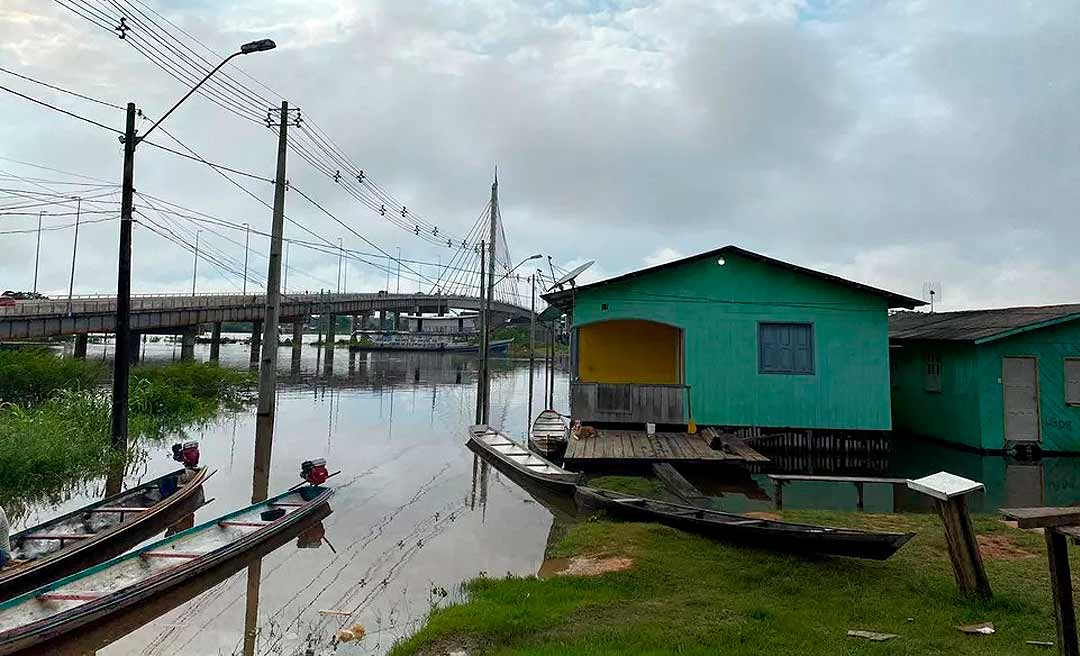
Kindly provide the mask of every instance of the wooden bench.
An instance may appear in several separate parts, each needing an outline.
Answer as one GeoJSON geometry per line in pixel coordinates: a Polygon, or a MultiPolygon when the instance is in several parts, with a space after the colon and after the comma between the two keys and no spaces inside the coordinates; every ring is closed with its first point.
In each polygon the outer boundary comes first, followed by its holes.
{"type": "Polygon", "coordinates": [[[268,525],[272,522],[252,521],[222,521],[217,523],[219,527],[253,527],[260,528],[268,525]]]}
{"type": "Polygon", "coordinates": [[[206,554],[171,551],[149,551],[141,554],[142,557],[153,558],[151,557],[166,558],[175,558],[192,559],[200,557],[206,554]]]}
{"type": "Polygon", "coordinates": [[[97,599],[107,593],[95,591],[87,591],[85,592],[47,592],[37,596],[37,599],[43,601],[92,601],[97,599]]]}
{"type": "Polygon", "coordinates": [[[22,540],[56,540],[60,541],[62,547],[65,540],[81,540],[93,538],[95,534],[30,534],[32,535],[23,536],[22,540]]]}
{"type": "Polygon", "coordinates": [[[141,507],[100,507],[98,508],[91,509],[86,512],[93,513],[116,513],[139,512],[146,512],[149,508],[141,507]]]}
{"type": "Polygon", "coordinates": [[[840,483],[854,483],[858,496],[856,508],[860,511],[864,510],[864,484],[906,485],[908,479],[877,477],[840,476],[829,476],[769,474],[769,479],[774,483],[774,502],[776,510],[782,510],[783,504],[783,485],[792,482],[817,482],[840,483]]]}

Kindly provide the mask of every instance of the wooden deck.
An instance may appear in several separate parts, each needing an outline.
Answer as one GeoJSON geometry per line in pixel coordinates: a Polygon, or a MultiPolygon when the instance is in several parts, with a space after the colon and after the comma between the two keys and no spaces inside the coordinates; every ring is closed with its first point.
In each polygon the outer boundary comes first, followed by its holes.
{"type": "Polygon", "coordinates": [[[673,432],[659,432],[649,436],[646,431],[614,429],[601,429],[598,435],[582,439],[571,438],[564,456],[565,463],[570,468],[607,463],[623,462],[643,464],[657,462],[734,464],[753,462],[768,462],[767,458],[733,436],[716,434],[706,431],[696,434],[673,432]],[[710,443],[721,447],[713,449],[710,443]]]}

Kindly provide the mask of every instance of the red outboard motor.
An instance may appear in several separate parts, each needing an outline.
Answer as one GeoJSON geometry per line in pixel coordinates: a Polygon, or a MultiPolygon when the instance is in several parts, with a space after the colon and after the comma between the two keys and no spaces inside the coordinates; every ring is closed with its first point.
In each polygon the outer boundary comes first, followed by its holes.
{"type": "Polygon", "coordinates": [[[302,462],[300,475],[303,480],[312,485],[321,485],[326,482],[330,475],[326,467],[326,460],[321,458],[302,462]]]}
{"type": "Polygon", "coordinates": [[[187,468],[193,469],[198,467],[200,458],[199,445],[197,441],[184,442],[172,445],[173,459],[181,463],[187,468]]]}

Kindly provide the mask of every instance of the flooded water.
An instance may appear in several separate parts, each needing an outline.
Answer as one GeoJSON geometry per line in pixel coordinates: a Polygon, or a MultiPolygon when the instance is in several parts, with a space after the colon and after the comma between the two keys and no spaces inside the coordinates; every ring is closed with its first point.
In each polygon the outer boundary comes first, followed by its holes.
{"type": "MultiPolygon", "coordinates": [[[[299,482],[299,464],[306,459],[325,457],[331,471],[342,470],[330,483],[337,491],[331,502],[332,514],[323,521],[327,543],[318,548],[297,548],[292,541],[262,558],[257,620],[245,627],[258,633],[256,654],[325,653],[337,629],[359,623],[368,631],[364,640],[337,647],[337,653],[383,654],[395,638],[413,631],[434,604],[453,600],[462,581],[478,576],[533,575],[541,564],[552,515],[527,494],[481,462],[465,447],[465,428],[474,419],[476,360],[465,356],[426,354],[355,354],[338,348],[332,372],[319,363],[315,347],[305,347],[299,364],[292,361],[290,348],[279,349],[280,379],[270,485],[272,494],[299,482]]],[[[179,605],[155,618],[135,617],[128,624],[148,623],[106,645],[68,645],[72,651],[100,648],[99,654],[243,654],[248,576],[241,570],[179,605]]],[[[203,464],[218,471],[205,485],[205,498],[215,500],[195,513],[199,523],[251,503],[255,417],[252,411],[227,416],[187,436],[200,441],[203,464]]],[[[518,437],[527,427],[528,365],[497,363],[492,376],[491,417],[518,437]]],[[[153,455],[139,479],[152,478],[177,468],[167,453],[153,455]]],[[[222,346],[221,363],[227,366],[247,367],[247,346],[222,346]]],[[[35,512],[28,523],[89,502],[93,489],[86,496],[35,512]]],[[[147,361],[172,358],[172,344],[147,344],[147,361]]],[[[565,406],[565,379],[561,379],[555,397],[565,406]]],[[[543,377],[538,372],[536,398],[542,398],[543,377]]],[[[196,357],[205,361],[209,349],[199,348],[196,357]]]]}
{"type": "MultiPolygon", "coordinates": [[[[397,638],[415,631],[432,607],[458,600],[460,583],[476,576],[530,575],[538,572],[557,507],[523,490],[466,449],[464,428],[473,421],[476,395],[476,358],[461,355],[349,353],[339,348],[329,371],[313,346],[305,346],[301,360],[293,360],[290,347],[279,348],[277,416],[269,488],[272,495],[298,482],[301,461],[325,456],[330,470],[343,472],[329,482],[337,490],[329,517],[286,536],[258,561],[248,557],[57,646],[56,653],[141,654],[383,654],[397,638]],[[361,641],[334,645],[335,631],[360,623],[368,633],[361,641]]],[[[690,480],[730,511],[770,510],[775,500],[768,472],[916,477],[943,469],[986,482],[987,492],[973,500],[974,510],[991,511],[1005,505],[1069,504],[1080,491],[1080,459],[1050,457],[1034,463],[972,454],[899,436],[886,452],[834,459],[765,450],[774,463],[754,474],[735,468],[683,471],[690,480]]],[[[222,417],[185,437],[201,441],[202,463],[217,471],[205,486],[205,497],[214,501],[198,510],[194,522],[203,522],[251,503],[255,408],[222,417]]],[[[524,362],[498,361],[492,376],[491,422],[518,439],[527,431],[528,366],[524,362]]],[[[851,484],[790,483],[784,490],[784,508],[856,509],[856,491],[851,484]]],[[[898,485],[867,485],[864,508],[873,512],[930,510],[928,502],[898,485]]],[[[23,524],[34,524],[59,512],[80,507],[100,494],[100,483],[81,496],[36,509],[23,524]]],[[[143,470],[126,481],[129,486],[177,468],[168,453],[152,454],[143,470]]],[[[222,365],[248,368],[249,347],[238,344],[221,347],[222,365]]],[[[146,344],[146,361],[171,360],[178,354],[171,343],[146,344]]],[[[556,408],[567,408],[565,372],[556,373],[556,408]]],[[[543,372],[537,371],[535,399],[543,398],[543,372]]],[[[206,361],[209,348],[201,345],[196,358],[206,361]]]]}

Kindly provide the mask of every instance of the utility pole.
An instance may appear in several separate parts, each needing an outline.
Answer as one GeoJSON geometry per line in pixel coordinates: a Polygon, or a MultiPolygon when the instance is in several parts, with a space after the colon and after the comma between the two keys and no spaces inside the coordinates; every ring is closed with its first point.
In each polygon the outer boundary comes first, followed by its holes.
{"type": "Polygon", "coordinates": [[[337,275],[337,282],[336,293],[341,294],[342,278],[343,249],[342,246],[342,238],[339,238],[339,255],[337,275]]]}
{"type": "Polygon", "coordinates": [[[81,197],[76,197],[77,205],[73,244],[72,260],[69,285],[68,304],[67,312],[69,316],[72,315],[72,306],[73,288],[75,273],[77,248],[81,209],[81,197]]]}
{"type": "MultiPolygon", "coordinates": [[[[479,360],[475,424],[484,424],[486,420],[484,409],[486,405],[485,398],[485,384],[486,348],[487,314],[481,302],[481,316],[480,341],[479,348],[482,355],[479,360]]],[[[485,243],[482,239],[480,245],[480,279],[479,290],[482,297],[485,292],[485,258],[486,254],[485,243]]]]}
{"type": "Polygon", "coordinates": [[[249,223],[245,222],[244,225],[246,233],[245,238],[245,256],[244,261],[243,284],[243,290],[242,294],[246,296],[246,292],[248,276],[247,277],[248,267],[249,244],[250,236],[250,227],[249,223]]]}
{"type": "Polygon", "coordinates": [[[194,252],[193,274],[192,287],[192,296],[194,297],[196,294],[197,271],[198,265],[199,241],[202,230],[196,230],[196,236],[194,252]]]}
{"type": "Polygon", "coordinates": [[[489,223],[489,237],[487,259],[487,285],[483,303],[483,322],[484,326],[482,340],[482,369],[484,390],[483,423],[487,423],[489,419],[490,403],[490,388],[489,351],[491,322],[490,311],[495,285],[496,239],[499,209],[498,200],[498,182],[496,169],[491,194],[491,209],[489,223]]]}
{"type": "Polygon", "coordinates": [[[252,503],[267,499],[274,425],[276,357],[277,353],[281,273],[281,255],[286,182],[287,131],[289,120],[288,102],[283,101],[281,105],[278,132],[279,139],[278,146],[270,253],[268,268],[260,370],[259,378],[252,503]]]}
{"type": "Polygon", "coordinates": [[[38,274],[39,268],[40,248],[42,229],[42,220],[43,212],[39,212],[37,231],[37,236],[34,273],[32,292],[36,293],[38,289],[38,274]]]}
{"type": "Polygon", "coordinates": [[[399,246],[397,249],[398,254],[397,261],[397,269],[396,294],[400,294],[401,265],[401,249],[399,246]]]}
{"type": "Polygon", "coordinates": [[[134,103],[128,103],[126,109],[120,230],[118,260],[118,274],[116,306],[114,363],[112,405],[112,446],[116,451],[126,452],[128,432],[128,407],[130,351],[130,298],[134,176],[134,157],[136,144],[135,129],[136,108],[134,103]]]}
{"type": "Polygon", "coordinates": [[[283,293],[287,293],[287,280],[289,264],[289,255],[291,248],[291,242],[286,244],[285,262],[283,274],[283,280],[282,289],[283,293]]]}
{"type": "MultiPolygon", "coordinates": [[[[535,361],[534,352],[535,348],[536,290],[535,272],[530,277],[531,286],[530,327],[529,370],[528,399],[528,410],[526,436],[531,425],[532,420],[534,384],[534,373],[535,361]]],[[[526,450],[531,450],[529,446],[529,441],[527,437],[525,438],[526,450]]]]}

